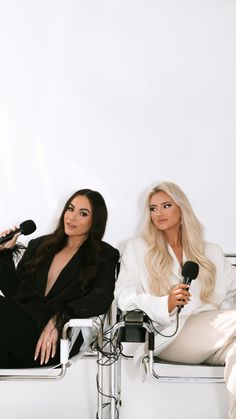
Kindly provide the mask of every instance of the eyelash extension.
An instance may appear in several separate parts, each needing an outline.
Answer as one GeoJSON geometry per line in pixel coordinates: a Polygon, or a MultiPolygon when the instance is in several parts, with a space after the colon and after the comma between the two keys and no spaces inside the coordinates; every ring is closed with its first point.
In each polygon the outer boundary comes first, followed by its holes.
{"type": "Polygon", "coordinates": [[[80,215],[84,216],[88,216],[88,213],[86,212],[82,212],[84,211],[80,212],[80,215]]]}
{"type": "MultiPolygon", "coordinates": [[[[164,204],[163,207],[165,209],[170,208],[172,205],[172,203],[167,203],[169,204],[164,204]]],[[[150,207],[150,211],[152,212],[158,209],[155,207],[150,207]]]]}

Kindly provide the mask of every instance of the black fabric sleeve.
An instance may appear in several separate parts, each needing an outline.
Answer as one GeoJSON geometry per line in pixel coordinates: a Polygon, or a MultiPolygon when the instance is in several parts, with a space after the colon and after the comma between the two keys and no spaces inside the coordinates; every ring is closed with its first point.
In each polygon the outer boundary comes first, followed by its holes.
{"type": "Polygon", "coordinates": [[[113,294],[115,285],[116,275],[116,270],[119,257],[119,252],[114,248],[113,254],[110,258],[102,261],[99,265],[97,274],[92,286],[89,291],[84,295],[79,298],[72,299],[68,302],[66,304],[68,308],[68,312],[72,317],[77,318],[85,318],[100,315],[107,312],[113,300],[113,294]]]}
{"type": "Polygon", "coordinates": [[[28,260],[30,259],[32,251],[33,246],[30,244],[37,240],[33,240],[29,242],[27,249],[22,244],[17,245],[12,249],[6,249],[0,252],[0,288],[3,294],[7,297],[12,297],[16,290],[19,284],[20,276],[19,267],[28,260]],[[20,259],[16,268],[14,260],[14,256],[20,259]]]}
{"type": "Polygon", "coordinates": [[[14,253],[14,249],[5,249],[0,252],[0,288],[2,292],[6,297],[10,296],[14,293],[16,288],[18,284],[18,276],[16,272],[15,265],[13,257],[14,253]]]}
{"type": "Polygon", "coordinates": [[[41,237],[39,238],[30,240],[26,249],[21,259],[18,264],[17,269],[20,272],[25,263],[29,261],[32,257],[35,252],[36,249],[39,243],[40,243],[41,237]]]}

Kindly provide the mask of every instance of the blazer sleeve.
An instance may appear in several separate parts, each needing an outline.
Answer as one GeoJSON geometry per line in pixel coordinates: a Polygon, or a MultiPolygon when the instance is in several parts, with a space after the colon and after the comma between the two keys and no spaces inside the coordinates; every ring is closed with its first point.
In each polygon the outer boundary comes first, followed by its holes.
{"type": "Polygon", "coordinates": [[[87,293],[78,298],[72,299],[66,302],[67,307],[70,312],[70,316],[77,318],[84,318],[96,316],[107,312],[113,300],[114,296],[114,289],[116,277],[116,273],[117,265],[119,257],[119,252],[113,248],[109,253],[109,254],[102,258],[98,264],[96,277],[93,281],[92,285],[87,293]]]}
{"type": "Polygon", "coordinates": [[[7,249],[1,252],[0,253],[0,288],[5,297],[12,297],[16,291],[20,281],[21,276],[20,267],[24,265],[24,263],[30,259],[35,248],[35,243],[38,244],[38,239],[33,239],[29,243],[26,249],[23,245],[17,246],[13,249],[7,249]],[[18,263],[19,264],[15,264],[14,259],[15,254],[17,258],[21,257],[18,263]],[[24,248],[24,253],[22,253],[24,248]]]}
{"type": "Polygon", "coordinates": [[[128,242],[121,259],[121,267],[115,290],[115,300],[117,305],[122,311],[139,309],[143,311],[152,319],[156,321],[165,327],[171,323],[171,318],[168,311],[168,296],[159,297],[151,294],[149,290],[149,281],[148,273],[145,266],[145,249],[141,241],[133,241],[128,242]]]}
{"type": "Polygon", "coordinates": [[[17,287],[19,279],[17,274],[13,257],[15,251],[11,249],[7,249],[0,252],[0,288],[3,294],[3,295],[8,297],[12,295],[17,287]]]}
{"type": "Polygon", "coordinates": [[[45,236],[41,236],[41,237],[34,239],[30,240],[26,249],[21,259],[18,264],[17,269],[20,273],[22,267],[24,267],[25,263],[27,263],[33,256],[37,248],[41,243],[45,236]]]}

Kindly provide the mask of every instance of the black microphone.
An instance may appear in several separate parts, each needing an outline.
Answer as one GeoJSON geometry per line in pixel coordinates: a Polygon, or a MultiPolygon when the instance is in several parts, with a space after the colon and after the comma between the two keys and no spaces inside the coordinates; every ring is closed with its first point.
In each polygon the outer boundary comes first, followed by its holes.
{"type": "MultiPolygon", "coordinates": [[[[182,268],[183,283],[189,286],[190,286],[192,280],[196,279],[197,275],[198,277],[199,269],[199,265],[196,263],[192,261],[186,261],[182,268]]],[[[184,306],[182,305],[178,307],[178,313],[184,306]]]]}
{"type": "Polygon", "coordinates": [[[36,225],[35,225],[34,221],[30,220],[25,220],[27,221],[22,222],[19,227],[18,229],[12,231],[5,236],[0,237],[0,244],[2,244],[10,240],[14,237],[15,234],[19,233],[24,235],[28,235],[33,233],[36,229],[36,225]]]}

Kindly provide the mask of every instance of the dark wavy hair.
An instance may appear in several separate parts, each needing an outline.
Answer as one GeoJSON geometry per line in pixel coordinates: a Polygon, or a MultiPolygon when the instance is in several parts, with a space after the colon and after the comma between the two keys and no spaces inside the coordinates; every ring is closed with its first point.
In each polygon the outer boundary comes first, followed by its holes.
{"type": "Polygon", "coordinates": [[[24,272],[36,270],[38,266],[47,261],[56,253],[60,251],[66,244],[67,240],[67,235],[65,234],[64,223],[64,215],[70,204],[76,196],[86,196],[90,203],[92,210],[92,223],[86,243],[86,252],[84,252],[84,267],[92,266],[96,252],[99,251],[100,246],[99,246],[105,232],[107,217],[107,209],[104,198],[102,196],[99,192],[88,189],[82,189],[75,192],[67,201],[62,212],[57,226],[54,232],[46,236],[45,237],[32,258],[24,265],[24,272]]]}

